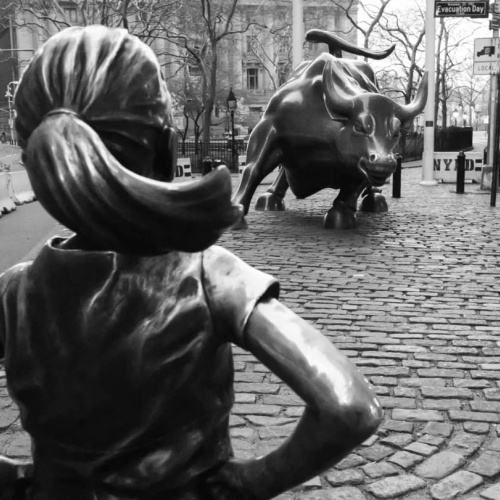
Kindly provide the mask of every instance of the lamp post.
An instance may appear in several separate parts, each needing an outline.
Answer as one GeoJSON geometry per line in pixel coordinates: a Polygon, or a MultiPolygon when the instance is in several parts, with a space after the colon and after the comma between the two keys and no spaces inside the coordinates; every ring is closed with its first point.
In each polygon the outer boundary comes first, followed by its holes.
{"type": "Polygon", "coordinates": [[[237,108],[237,103],[236,98],[233,92],[231,86],[227,99],[227,108],[229,109],[231,116],[231,138],[232,136],[231,144],[231,148],[232,168],[238,170],[238,163],[236,154],[235,141],[234,116],[235,111],[237,108]]]}
{"type": "Polygon", "coordinates": [[[7,90],[4,96],[8,98],[9,114],[9,118],[10,140],[11,144],[15,144],[14,131],[14,111],[12,105],[12,101],[13,97],[18,81],[11,81],[7,86],[7,90]]]}

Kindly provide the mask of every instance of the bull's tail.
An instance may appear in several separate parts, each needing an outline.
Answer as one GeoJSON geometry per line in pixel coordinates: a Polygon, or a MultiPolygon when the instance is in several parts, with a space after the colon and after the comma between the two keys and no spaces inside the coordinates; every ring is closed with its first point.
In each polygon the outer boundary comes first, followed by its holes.
{"type": "Polygon", "coordinates": [[[332,33],[322,30],[314,29],[308,31],[305,36],[305,41],[316,43],[326,43],[329,49],[329,53],[337,57],[342,57],[341,51],[343,50],[350,53],[374,59],[382,59],[388,57],[393,51],[396,45],[393,45],[388,49],[381,51],[376,51],[356,46],[346,41],[332,33]]]}

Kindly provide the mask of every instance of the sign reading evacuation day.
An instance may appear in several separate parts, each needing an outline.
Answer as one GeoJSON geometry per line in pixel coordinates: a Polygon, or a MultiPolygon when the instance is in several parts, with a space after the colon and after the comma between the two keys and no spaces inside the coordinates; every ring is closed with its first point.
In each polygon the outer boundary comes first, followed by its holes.
{"type": "Polygon", "coordinates": [[[466,0],[436,0],[435,5],[435,17],[459,17],[482,18],[487,18],[489,10],[489,0],[478,0],[474,1],[466,0]]]}

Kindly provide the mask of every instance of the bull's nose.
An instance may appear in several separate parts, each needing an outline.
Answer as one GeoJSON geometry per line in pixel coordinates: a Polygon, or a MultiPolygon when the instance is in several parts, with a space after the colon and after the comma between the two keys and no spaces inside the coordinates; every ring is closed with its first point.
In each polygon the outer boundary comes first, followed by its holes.
{"type": "Polygon", "coordinates": [[[378,165],[391,167],[392,165],[396,166],[396,159],[394,154],[385,155],[381,155],[376,153],[371,153],[368,157],[368,163],[373,165],[375,167],[378,165]]]}
{"type": "Polygon", "coordinates": [[[384,184],[388,177],[394,173],[397,163],[395,156],[391,154],[389,155],[382,155],[375,153],[370,153],[366,158],[361,158],[358,165],[371,184],[375,186],[380,186],[384,184]]]}

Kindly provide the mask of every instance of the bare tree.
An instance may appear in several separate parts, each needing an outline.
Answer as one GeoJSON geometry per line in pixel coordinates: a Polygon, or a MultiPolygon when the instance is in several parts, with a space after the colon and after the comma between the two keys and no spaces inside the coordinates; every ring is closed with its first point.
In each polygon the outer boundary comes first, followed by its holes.
{"type": "Polygon", "coordinates": [[[460,83],[452,88],[450,93],[458,102],[464,111],[467,110],[468,123],[473,127],[473,110],[480,110],[482,98],[484,95],[486,90],[489,85],[489,81],[482,75],[475,75],[473,72],[473,62],[469,56],[461,65],[460,74],[460,83]]]}
{"type": "Polygon", "coordinates": [[[384,40],[390,39],[396,46],[395,50],[390,57],[377,65],[382,68],[377,75],[380,81],[384,81],[383,73],[389,72],[394,76],[390,79],[393,87],[382,87],[382,91],[396,97],[400,97],[408,104],[412,99],[423,72],[424,56],[424,48],[423,44],[425,31],[424,22],[424,13],[417,5],[416,9],[403,15],[399,12],[387,13],[379,18],[379,23],[373,35],[384,40]]]}
{"type": "Polygon", "coordinates": [[[193,69],[199,81],[200,99],[203,105],[203,113],[202,126],[204,154],[208,153],[208,147],[210,136],[212,114],[216,100],[222,98],[218,83],[218,74],[224,70],[224,62],[219,59],[221,48],[228,44],[238,35],[245,33],[256,21],[242,17],[237,9],[239,0],[179,0],[178,4],[177,15],[170,18],[168,23],[163,26],[165,37],[169,43],[169,54],[172,64],[180,71],[187,66],[191,75],[193,69]]]}
{"type": "Polygon", "coordinates": [[[345,32],[350,32],[353,28],[363,36],[363,47],[368,48],[371,42],[371,38],[380,22],[391,0],[373,0],[360,2],[357,0],[329,0],[335,7],[345,15],[350,24],[350,28],[345,32]],[[359,15],[360,8],[364,15],[359,15]]]}
{"type": "Polygon", "coordinates": [[[14,28],[29,30],[34,33],[43,41],[50,37],[54,33],[71,26],[83,26],[95,24],[100,24],[112,27],[123,27],[149,45],[164,39],[163,29],[169,18],[174,15],[178,2],[173,0],[10,0],[0,0],[0,13],[8,13],[14,28]]]}
{"type": "Polygon", "coordinates": [[[237,11],[238,0],[40,0],[0,0],[0,10],[14,12],[11,16],[16,27],[30,30],[38,35],[42,41],[61,29],[75,25],[101,24],[116,27],[123,27],[153,47],[162,65],[172,65],[176,68],[175,72],[182,74],[188,68],[196,68],[199,81],[199,88],[202,113],[202,126],[204,143],[209,144],[211,117],[218,91],[219,52],[222,42],[244,32],[256,22],[242,20],[237,11]]]}
{"type": "Polygon", "coordinates": [[[448,101],[453,98],[465,109],[464,105],[470,106],[476,102],[478,96],[484,89],[484,85],[481,85],[481,78],[475,78],[472,73],[473,63],[470,56],[464,58],[464,54],[471,55],[473,46],[473,38],[481,27],[479,23],[471,21],[467,22],[467,29],[464,29],[464,22],[460,19],[447,19],[441,18],[438,36],[436,75],[436,117],[438,113],[438,106],[440,104],[443,128],[447,125],[448,107],[448,101]]]}
{"type": "Polygon", "coordinates": [[[268,75],[271,89],[275,90],[285,81],[291,70],[292,62],[292,12],[291,5],[286,6],[279,5],[277,6],[269,6],[259,9],[259,13],[261,18],[259,23],[251,26],[246,35],[246,52],[252,54],[252,57],[258,64],[268,75]],[[271,8],[272,10],[279,9],[279,15],[269,15],[271,8]]]}

